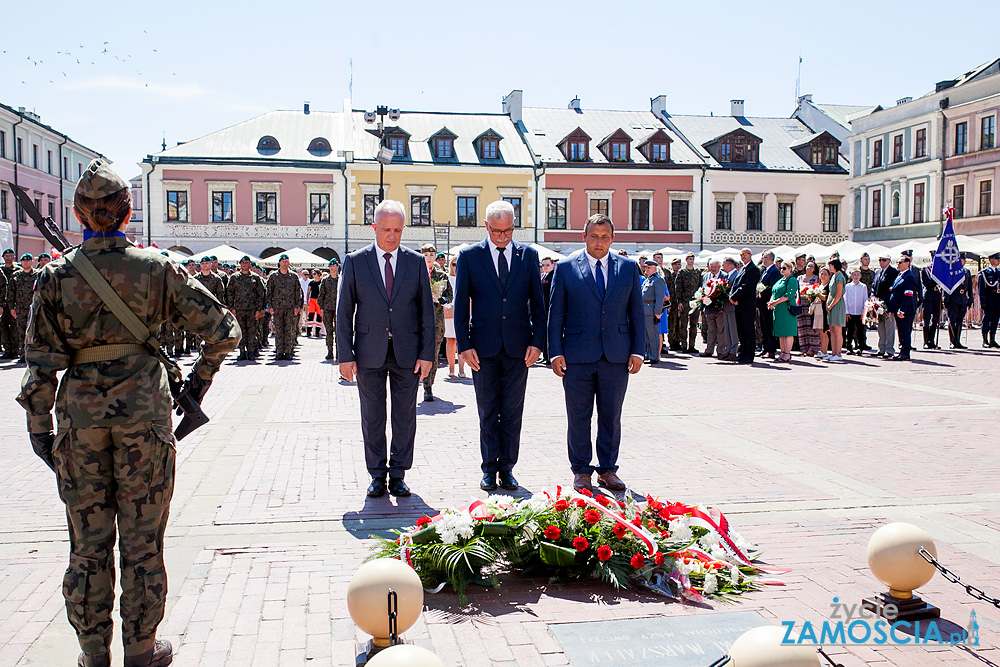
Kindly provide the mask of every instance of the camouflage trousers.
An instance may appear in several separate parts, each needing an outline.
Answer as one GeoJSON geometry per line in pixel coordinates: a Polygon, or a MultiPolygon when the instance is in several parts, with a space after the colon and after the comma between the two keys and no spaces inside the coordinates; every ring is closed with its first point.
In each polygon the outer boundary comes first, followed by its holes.
{"type": "Polygon", "coordinates": [[[18,307],[16,310],[17,317],[15,322],[14,333],[15,338],[14,345],[15,356],[20,357],[24,356],[24,351],[26,335],[26,331],[30,312],[30,308],[24,308],[18,307]]]}
{"type": "MultiPolygon", "coordinates": [[[[681,325],[682,317],[681,308],[680,304],[671,303],[668,312],[668,323],[669,327],[668,340],[668,347],[672,349],[682,348],[686,347],[684,343],[684,333],[687,327],[681,325]]],[[[684,319],[686,324],[686,316],[684,319]]]]}
{"type": "Polygon", "coordinates": [[[255,315],[256,311],[239,309],[233,311],[243,335],[240,344],[240,351],[245,354],[248,353],[253,354],[258,350],[257,335],[259,328],[255,315]]]}
{"type": "Polygon", "coordinates": [[[10,356],[16,357],[21,355],[16,346],[16,331],[15,320],[11,313],[10,309],[4,308],[3,314],[0,317],[0,344],[2,344],[4,354],[10,356]]]}
{"type": "Polygon", "coordinates": [[[262,318],[258,322],[258,346],[262,348],[268,345],[268,341],[270,334],[270,325],[272,317],[270,310],[266,310],[262,318]]]}
{"type": "Polygon", "coordinates": [[[158,339],[163,349],[169,354],[173,353],[182,346],[181,334],[171,320],[168,319],[163,322],[158,332],[158,339]]]}
{"type": "Polygon", "coordinates": [[[293,308],[275,308],[273,316],[274,320],[275,340],[275,350],[277,354],[291,354],[296,338],[298,317],[294,312],[293,308]]]}
{"type": "Polygon", "coordinates": [[[121,581],[120,611],[125,656],[139,655],[153,647],[157,627],[163,616],[168,583],[163,558],[163,540],[173,488],[175,456],[174,441],[169,422],[138,422],[127,425],[61,430],[56,437],[53,454],[59,494],[66,507],[71,549],[69,566],[64,577],[63,590],[69,622],[76,631],[82,651],[99,654],[111,648],[115,584],[114,549],[117,528],[119,542],[121,581]]]}
{"type": "Polygon", "coordinates": [[[334,352],[335,350],[336,310],[332,309],[323,309],[322,315],[326,333],[326,346],[329,352],[334,352]]]}
{"type": "Polygon", "coordinates": [[[425,390],[430,391],[436,378],[436,374],[441,345],[444,338],[444,331],[445,327],[444,322],[443,308],[439,305],[435,305],[435,345],[432,357],[432,364],[428,375],[424,378],[423,383],[425,390]]]}

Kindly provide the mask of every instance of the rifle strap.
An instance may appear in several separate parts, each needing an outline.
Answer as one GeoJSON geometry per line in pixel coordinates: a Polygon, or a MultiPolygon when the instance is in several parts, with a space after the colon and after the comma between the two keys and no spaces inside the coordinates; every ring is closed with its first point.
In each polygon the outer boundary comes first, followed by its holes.
{"type": "Polygon", "coordinates": [[[65,255],[65,260],[78,270],[85,281],[127,330],[153,353],[164,366],[172,381],[179,384],[181,378],[181,372],[177,364],[163,354],[158,340],[149,332],[148,328],[135,314],[103,276],[81,249],[77,248],[65,255]]]}

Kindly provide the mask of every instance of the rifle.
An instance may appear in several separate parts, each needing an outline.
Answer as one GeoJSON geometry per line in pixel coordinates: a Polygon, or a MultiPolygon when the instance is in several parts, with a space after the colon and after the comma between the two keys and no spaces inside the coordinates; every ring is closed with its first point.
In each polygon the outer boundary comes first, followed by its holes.
{"type": "MultiPolygon", "coordinates": [[[[147,328],[135,315],[82,252],[76,252],[72,258],[66,257],[112,312],[131,333],[150,349],[167,372],[170,391],[174,401],[173,406],[183,418],[175,431],[175,439],[179,441],[193,431],[209,422],[209,417],[201,410],[200,402],[208,388],[206,384],[181,381],[181,370],[175,362],[165,355],[157,339],[149,334],[147,328]]],[[[56,250],[65,256],[67,251],[74,249],[51,217],[42,215],[23,189],[7,182],[21,207],[31,218],[37,228],[56,250]]]]}

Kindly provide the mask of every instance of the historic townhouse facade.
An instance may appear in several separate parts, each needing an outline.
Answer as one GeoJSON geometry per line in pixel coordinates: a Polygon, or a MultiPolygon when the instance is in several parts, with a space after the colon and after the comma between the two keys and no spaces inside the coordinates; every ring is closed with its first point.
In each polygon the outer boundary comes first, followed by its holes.
{"type": "Polygon", "coordinates": [[[616,244],[631,250],[690,243],[695,240],[701,209],[696,187],[702,173],[700,159],[674,130],[648,111],[613,111],[584,109],[577,98],[565,109],[523,108],[521,91],[515,90],[504,99],[504,110],[517,125],[532,154],[538,177],[540,206],[537,213],[538,241],[561,251],[574,249],[582,244],[582,232],[587,218],[594,213],[608,214],[616,224],[616,244]]]}
{"type": "Polygon", "coordinates": [[[73,200],[76,184],[84,168],[99,154],[43,123],[39,115],[21,108],[15,109],[0,103],[0,221],[11,225],[15,249],[18,255],[26,252],[36,255],[52,248],[16,203],[7,182],[14,183],[26,190],[41,213],[51,217],[65,232],[70,243],[78,243],[81,239],[81,227],[72,212],[73,200]]]}
{"type": "Polygon", "coordinates": [[[729,246],[772,247],[780,245],[797,246],[812,242],[831,244],[847,239],[847,228],[843,217],[848,161],[841,154],[841,143],[830,131],[815,131],[797,118],[762,118],[745,116],[743,100],[733,100],[730,116],[683,116],[662,114],[697,150],[706,167],[704,182],[705,215],[702,221],[705,244],[723,244],[729,246]]]}
{"type": "Polygon", "coordinates": [[[893,107],[876,111],[852,122],[853,134],[847,139],[851,145],[852,168],[850,181],[851,227],[853,240],[861,243],[936,237],[942,228],[942,208],[949,203],[960,211],[959,233],[971,234],[999,231],[992,206],[992,190],[996,177],[998,157],[995,135],[997,97],[1000,93],[1000,60],[994,60],[955,79],[938,83],[934,92],[917,99],[903,98],[893,107]]]}
{"type": "Polygon", "coordinates": [[[268,256],[297,246],[326,258],[342,255],[347,243],[345,222],[347,170],[350,153],[342,148],[344,113],[310,111],[308,104],[300,111],[275,111],[147,157],[141,164],[145,207],[143,240],[161,247],[195,254],[224,243],[259,256],[268,256]]]}
{"type": "MultiPolygon", "coordinates": [[[[408,210],[407,230],[403,241],[414,248],[431,241],[442,251],[467,243],[478,242],[486,236],[483,227],[485,208],[490,202],[503,199],[513,204],[516,214],[514,238],[519,241],[535,242],[536,203],[534,173],[531,156],[509,116],[497,113],[446,113],[401,111],[395,120],[387,119],[381,144],[392,154],[391,162],[383,167],[382,181],[385,198],[401,201],[408,210]]],[[[376,156],[380,147],[376,119],[360,110],[345,114],[346,145],[353,151],[354,159],[348,170],[347,216],[350,248],[355,249],[375,240],[371,224],[379,193],[380,171],[376,156]]]]}
{"type": "Polygon", "coordinates": [[[799,96],[797,107],[791,116],[801,121],[815,132],[828,132],[841,142],[840,149],[841,154],[849,159],[850,144],[846,141],[851,132],[851,122],[881,109],[880,106],[839,105],[814,103],[810,94],[799,96]]]}

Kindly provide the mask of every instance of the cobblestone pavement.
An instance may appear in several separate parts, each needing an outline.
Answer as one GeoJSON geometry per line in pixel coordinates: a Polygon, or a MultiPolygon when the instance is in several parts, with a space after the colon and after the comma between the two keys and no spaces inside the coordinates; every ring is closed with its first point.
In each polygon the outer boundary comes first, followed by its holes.
{"type": "MultiPolygon", "coordinates": [[[[599,584],[566,585],[504,575],[500,590],[476,589],[465,606],[450,592],[426,596],[426,611],[407,637],[434,650],[451,667],[526,667],[569,664],[547,625],[554,622],[704,614],[752,609],[772,621],[823,621],[834,596],[850,603],[882,589],[866,568],[865,546],[873,530],[887,521],[906,520],[926,528],[936,540],[940,559],[967,580],[1000,597],[1000,449],[997,445],[1000,355],[973,349],[962,353],[916,351],[913,364],[854,358],[836,365],[797,359],[792,365],[760,362],[749,368],[677,354],[631,378],[625,409],[620,476],[639,492],[721,508],[744,537],[763,546],[769,562],[792,569],[784,587],[766,587],[732,604],[695,607],[636,592],[616,593],[599,584]]],[[[472,381],[446,381],[447,369],[439,371],[434,403],[419,404],[415,467],[406,478],[415,494],[407,499],[367,499],[356,387],[341,383],[321,341],[303,338],[296,362],[252,363],[226,364],[205,401],[212,423],[179,444],[176,490],[166,542],[171,595],[161,634],[175,644],[178,667],[322,665],[353,665],[355,641],[363,638],[351,622],[344,603],[347,583],[369,549],[369,534],[412,523],[420,515],[481,497],[477,421],[472,381]]],[[[21,409],[13,402],[24,368],[3,362],[0,370],[0,483],[0,665],[73,665],[78,648],[64,615],[59,587],[67,551],[63,514],[50,473],[30,452],[21,409]]],[[[979,618],[981,645],[977,650],[943,647],[851,647],[831,651],[842,665],[1000,665],[1000,613],[937,576],[918,593],[941,608],[945,618],[965,627],[974,608],[979,618]]],[[[565,417],[560,381],[540,366],[530,372],[520,463],[516,470],[524,494],[571,481],[565,453],[565,417]]]]}

